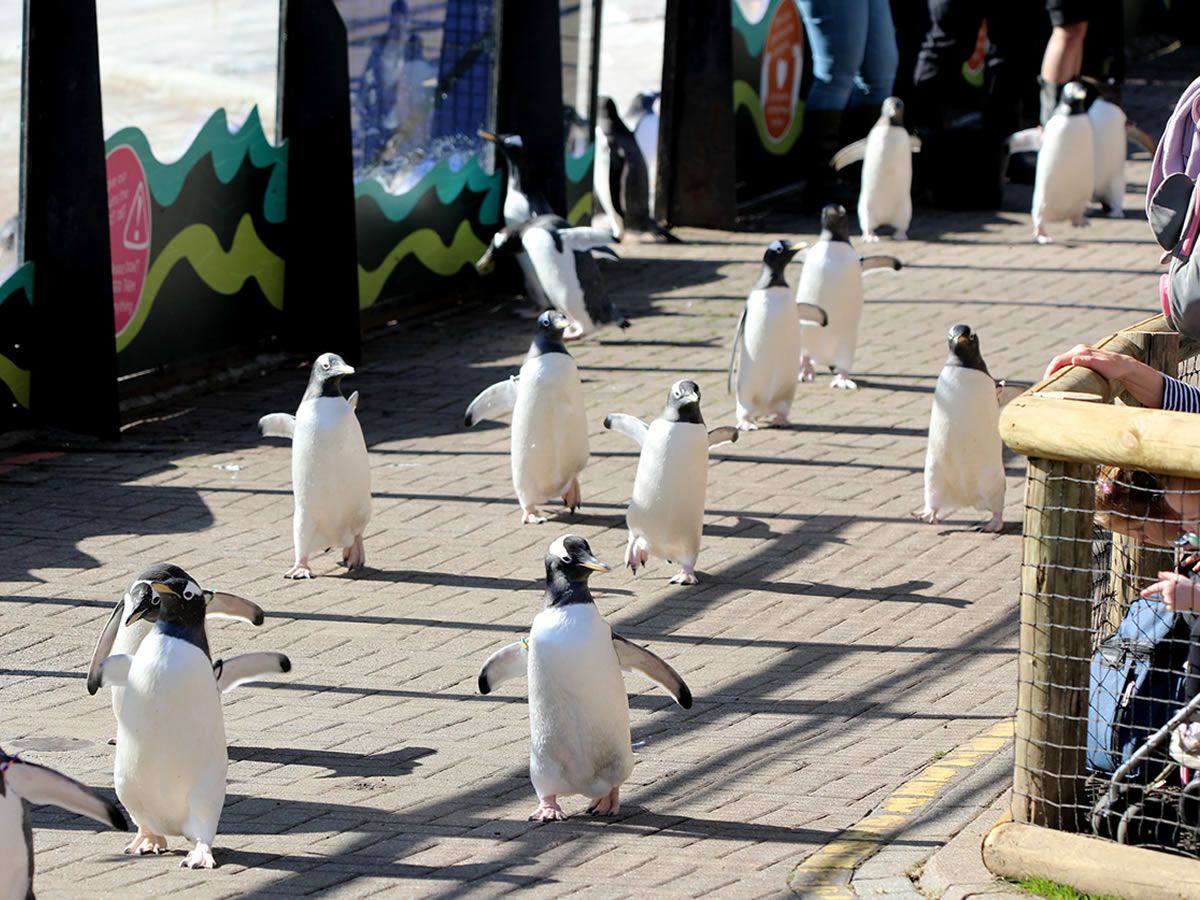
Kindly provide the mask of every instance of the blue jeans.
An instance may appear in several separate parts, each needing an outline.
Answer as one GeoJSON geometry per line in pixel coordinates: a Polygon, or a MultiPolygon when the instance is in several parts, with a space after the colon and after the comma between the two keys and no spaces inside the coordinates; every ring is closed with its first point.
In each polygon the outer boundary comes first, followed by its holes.
{"type": "Polygon", "coordinates": [[[895,31],[888,0],[797,0],[801,12],[812,53],[815,80],[808,95],[806,109],[813,111],[840,111],[850,107],[878,107],[892,93],[898,62],[895,31]]]}

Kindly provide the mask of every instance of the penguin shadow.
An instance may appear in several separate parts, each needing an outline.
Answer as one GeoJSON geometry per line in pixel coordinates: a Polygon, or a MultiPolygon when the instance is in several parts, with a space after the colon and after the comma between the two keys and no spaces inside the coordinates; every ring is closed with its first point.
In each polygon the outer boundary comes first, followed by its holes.
{"type": "Polygon", "coordinates": [[[704,524],[703,533],[706,537],[731,537],[757,539],[773,538],[782,536],[781,532],[773,531],[767,523],[759,519],[741,515],[737,515],[735,524],[730,525],[718,524],[704,524]]]}
{"type": "Polygon", "coordinates": [[[970,606],[970,601],[960,598],[927,595],[919,592],[933,588],[933,581],[910,580],[892,585],[877,585],[870,587],[845,586],[832,583],[747,580],[734,573],[725,573],[708,576],[698,572],[702,577],[702,583],[726,585],[752,591],[835,600],[875,600],[889,602],[943,605],[958,608],[964,608],[970,606]]]}
{"type": "MultiPolygon", "coordinates": [[[[953,527],[942,527],[936,532],[939,537],[943,537],[958,534],[967,534],[974,533],[994,538],[1006,535],[1023,534],[1021,522],[1006,522],[1002,523],[1001,531],[993,533],[983,533],[983,526],[986,522],[969,523],[965,522],[953,527]]],[[[951,523],[941,522],[940,525],[946,526],[951,523]]]]}
{"type": "Polygon", "coordinates": [[[315,778],[348,777],[369,778],[407,775],[422,765],[420,760],[436,753],[436,749],[418,746],[399,748],[388,752],[375,754],[328,750],[301,750],[288,748],[236,745],[229,745],[228,752],[230,762],[250,761],[278,765],[293,765],[330,770],[324,774],[310,776],[315,778]]]}

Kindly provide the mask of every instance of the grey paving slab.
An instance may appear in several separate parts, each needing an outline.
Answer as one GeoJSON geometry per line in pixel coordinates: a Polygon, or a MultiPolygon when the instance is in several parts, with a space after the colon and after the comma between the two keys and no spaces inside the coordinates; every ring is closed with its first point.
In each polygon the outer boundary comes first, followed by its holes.
{"type": "MultiPolygon", "coordinates": [[[[638,761],[615,822],[590,821],[572,797],[567,823],[538,827],[523,820],[536,801],[527,777],[528,723],[521,682],[478,697],[475,672],[488,653],[521,633],[538,608],[543,548],[565,530],[585,534],[601,558],[620,562],[624,507],[637,461],[629,444],[600,425],[608,411],[655,415],[673,379],[696,377],[710,423],[730,422],[734,405],[722,388],[729,339],[765,243],[777,236],[815,238],[815,219],[774,214],[734,233],[680,229],[688,245],[630,244],[607,273],[616,299],[638,321],[628,333],[606,332],[573,348],[585,379],[592,447],[581,512],[523,528],[507,477],[507,428],[461,429],[461,411],[479,389],[515,370],[528,344],[528,321],[475,306],[383,334],[370,342],[355,386],[372,461],[376,514],[366,541],[369,569],[348,576],[322,555],[311,584],[281,579],[291,561],[289,448],[256,437],[258,415],[295,406],[306,376],[289,366],[223,391],[189,397],[129,428],[120,444],[17,448],[0,459],[0,690],[5,745],[106,789],[113,783],[109,700],[86,695],[82,676],[108,609],[135,571],[161,557],[179,562],[205,582],[251,597],[269,612],[263,628],[215,623],[214,652],[284,649],[296,665],[289,677],[226,698],[231,777],[213,873],[177,871],[178,858],[122,858],[122,838],[52,810],[35,810],[41,896],[313,894],[348,896],[498,895],[520,889],[592,896],[778,896],[792,868],[867,815],[926,764],[1013,712],[1022,461],[1011,458],[1005,532],[994,537],[970,530],[980,517],[962,513],[938,528],[916,522],[931,393],[950,324],[971,323],[993,373],[1032,382],[1055,351],[1153,313],[1158,257],[1141,219],[1100,220],[1046,248],[1029,243],[1028,188],[1014,186],[998,214],[919,212],[901,254],[905,271],[868,279],[856,393],[829,391],[826,378],[799,390],[791,429],[763,430],[714,453],[699,587],[670,587],[666,565],[596,577],[598,606],[623,633],[665,655],[690,683],[697,705],[683,712],[641,680],[628,681],[638,761]]],[[[951,831],[926,822],[896,836],[897,846],[936,848],[951,831]]],[[[1142,85],[1148,117],[1179,87],[1162,71],[1142,85]]],[[[1131,186],[1145,180],[1146,160],[1131,164],[1131,186]]]]}

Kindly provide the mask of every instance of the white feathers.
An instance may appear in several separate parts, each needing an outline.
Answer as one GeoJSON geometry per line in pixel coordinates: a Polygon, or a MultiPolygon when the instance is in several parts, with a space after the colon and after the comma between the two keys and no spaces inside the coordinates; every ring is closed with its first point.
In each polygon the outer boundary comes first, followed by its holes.
{"type": "Polygon", "coordinates": [[[1092,128],[1094,154],[1093,199],[1103,204],[1112,218],[1120,218],[1124,216],[1123,208],[1125,189],[1125,167],[1127,138],[1126,127],[1126,116],[1120,107],[1098,96],[1087,112],[1092,128]]]}
{"type": "Polygon", "coordinates": [[[996,385],[991,376],[980,370],[947,364],[940,373],[935,390],[930,420],[925,470],[925,507],[921,515],[926,521],[936,522],[955,509],[972,507],[990,512],[993,517],[990,530],[998,530],[1002,520],[1005,486],[1002,444],[998,429],[999,413],[996,385]]]}
{"type": "Polygon", "coordinates": [[[801,352],[817,367],[831,367],[844,375],[849,373],[853,365],[863,304],[862,268],[858,254],[847,241],[821,240],[807,251],[797,290],[796,302],[816,304],[825,310],[829,319],[825,327],[801,325],[801,352]]]}
{"type": "Polygon", "coordinates": [[[512,412],[516,403],[519,381],[519,376],[513,375],[507,380],[490,386],[480,393],[470,404],[465,412],[464,423],[467,428],[481,421],[490,420],[512,412]]]}
{"type": "Polygon", "coordinates": [[[513,485],[523,510],[530,510],[539,503],[564,496],[586,466],[589,458],[588,428],[582,386],[574,359],[568,353],[546,353],[527,360],[521,368],[512,420],[511,464],[513,485]]]}
{"type": "Polygon", "coordinates": [[[912,215],[911,187],[912,183],[912,153],[917,146],[902,126],[889,124],[888,119],[881,119],[871,130],[866,140],[861,185],[858,203],[858,217],[864,240],[869,241],[879,240],[875,231],[882,225],[894,226],[896,240],[905,240],[912,215]]]}
{"type": "Polygon", "coordinates": [[[566,535],[561,535],[552,542],[548,550],[548,553],[555,556],[563,562],[570,562],[571,558],[571,554],[566,550],[564,542],[566,535]]]}
{"type": "Polygon", "coordinates": [[[1085,223],[1084,214],[1094,190],[1094,152],[1092,128],[1088,115],[1055,113],[1046,123],[1037,162],[1031,213],[1033,220],[1035,238],[1040,244],[1053,241],[1046,229],[1046,223],[1067,220],[1078,225],[1085,223]]]}
{"type": "Polygon", "coordinates": [[[795,394],[800,367],[801,327],[796,304],[790,288],[785,284],[752,291],[747,299],[740,339],[740,359],[736,374],[737,419],[739,428],[748,429],[756,428],[758,421],[769,416],[778,424],[786,423],[795,394]]]}

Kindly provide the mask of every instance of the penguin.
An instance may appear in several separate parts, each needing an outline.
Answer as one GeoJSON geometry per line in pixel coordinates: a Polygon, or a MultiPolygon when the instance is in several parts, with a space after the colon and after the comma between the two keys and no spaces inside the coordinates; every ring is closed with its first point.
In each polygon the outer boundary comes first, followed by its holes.
{"type": "Polygon", "coordinates": [[[625,115],[625,119],[630,128],[647,167],[649,191],[648,200],[650,213],[654,211],[657,161],[657,147],[659,128],[659,115],[657,108],[661,92],[646,90],[641,92],[634,98],[625,115]]]}
{"type": "Polygon", "coordinates": [[[854,359],[863,304],[863,272],[879,269],[899,270],[903,265],[893,256],[860,256],[850,243],[848,217],[845,209],[836,203],[823,207],[821,214],[822,230],[818,242],[805,252],[797,293],[797,303],[820,306],[827,314],[826,327],[802,325],[799,381],[813,381],[816,366],[827,366],[836,373],[830,383],[831,388],[852,390],[858,387],[849,376],[854,359]]]}
{"type": "Polygon", "coordinates": [[[1093,194],[1095,169],[1093,129],[1085,108],[1086,90],[1082,83],[1074,80],[1062,88],[1062,100],[1044,127],[1036,165],[1032,209],[1035,241],[1040,244],[1052,243],[1053,239],[1046,230],[1046,223],[1067,220],[1077,227],[1086,225],[1085,211],[1093,194]]]}
{"type": "Polygon", "coordinates": [[[1085,83],[1088,94],[1087,116],[1092,127],[1093,145],[1093,183],[1092,200],[1099,202],[1109,218],[1124,218],[1125,170],[1128,136],[1126,115],[1120,106],[1110,101],[1092,84],[1085,83]]]}
{"type": "Polygon", "coordinates": [[[604,421],[605,427],[623,434],[637,442],[641,450],[626,518],[628,533],[625,563],[636,573],[652,555],[679,564],[680,570],[669,582],[673,584],[693,585],[698,583],[695,567],[701,544],[709,449],[718,444],[738,441],[738,429],[726,425],[707,431],[700,411],[700,389],[696,382],[686,379],[675,382],[670,389],[664,411],[649,425],[636,417],[622,414],[609,414],[604,421]]]}
{"type": "Polygon", "coordinates": [[[172,578],[150,583],[151,591],[124,621],[128,627],[157,609],[157,621],[134,655],[110,655],[99,667],[98,687],[124,687],[124,696],[118,716],[118,738],[113,771],[116,793],[139,829],[125,850],[127,854],[165,853],[168,835],[182,835],[195,845],[180,865],[189,868],[215,868],[212,849],[224,801],[228,759],[220,694],[246,681],[291,670],[291,662],[281,653],[252,653],[212,663],[204,626],[207,601],[191,580],[172,578]]]}
{"type": "Polygon", "coordinates": [[[90,788],[57,771],[6,753],[0,748],[0,870],[0,897],[4,900],[23,900],[33,898],[34,852],[31,822],[28,804],[57,806],[121,831],[129,831],[129,825],[123,813],[112,803],[90,788]]]}
{"type": "Polygon", "coordinates": [[[912,183],[912,153],[920,152],[921,139],[908,133],[903,124],[904,104],[898,97],[888,97],[882,104],[880,117],[866,138],[847,146],[834,155],[831,163],[839,170],[861,159],[863,166],[858,206],[858,217],[864,241],[875,242],[879,240],[876,230],[881,224],[894,227],[893,240],[905,240],[912,215],[911,187],[912,183]]]}
{"type": "Polygon", "coordinates": [[[292,476],[295,508],[293,522],[295,563],[283,576],[290,579],[313,578],[308,557],[337,545],[343,548],[341,564],[352,570],[365,566],[364,532],[371,517],[371,494],[369,461],[362,430],[356,416],[358,391],[347,398],[342,395],[341,379],[356,372],[335,353],[324,353],[314,362],[307,388],[295,416],[279,412],[259,419],[259,430],[265,436],[292,438],[292,476]]]}
{"type": "Polygon", "coordinates": [[[480,421],[512,412],[511,464],[513,484],[522,512],[522,524],[542,524],[547,520],[538,509],[538,503],[559,496],[572,512],[582,504],[579,477],[589,459],[588,429],[581,381],[576,364],[563,342],[563,333],[569,322],[564,315],[548,309],[537,318],[532,344],[518,375],[487,388],[474,399],[465,411],[464,424],[468,428],[480,421]]]}
{"type": "MultiPolygon", "coordinates": [[[[90,694],[94,694],[98,688],[99,668],[104,659],[114,654],[133,654],[152,626],[155,617],[148,615],[129,627],[123,624],[137,606],[149,597],[151,583],[175,578],[187,581],[191,590],[201,592],[206,599],[206,617],[240,620],[259,626],[264,622],[264,612],[258,605],[230,593],[201,589],[192,577],[179,567],[168,563],[156,563],[139,573],[114,608],[96,644],[88,672],[87,685],[90,694]]],[[[115,688],[112,692],[112,706],[114,717],[118,715],[123,695],[123,689],[115,688]]]]}
{"type": "Polygon", "coordinates": [[[769,416],[771,424],[786,425],[796,389],[800,365],[801,319],[806,319],[822,327],[828,322],[825,310],[813,304],[803,304],[795,302],[784,276],[785,266],[803,246],[792,246],[787,241],[777,240],[769,245],[764,255],[761,273],[750,294],[737,324],[730,361],[728,385],[731,391],[736,368],[737,426],[739,430],[756,430],[759,420],[769,416]]]}
{"type": "Polygon", "coordinates": [[[653,220],[649,203],[651,185],[647,164],[633,134],[621,118],[611,97],[599,97],[594,162],[594,192],[609,221],[615,240],[620,241],[626,231],[650,233],[657,238],[675,243],[683,243],[653,220]]]}
{"type": "Polygon", "coordinates": [[[623,329],[630,326],[630,321],[620,313],[609,298],[599,267],[588,251],[593,249],[609,251],[607,245],[614,240],[612,232],[589,227],[572,227],[559,216],[545,215],[515,226],[507,226],[495,234],[485,254],[474,264],[481,273],[496,260],[515,253],[522,262],[528,291],[533,295],[546,298],[547,302],[570,320],[565,335],[567,339],[578,338],[594,330],[597,326],[612,323],[623,329]]]}
{"type": "Polygon", "coordinates": [[[505,168],[505,196],[503,208],[504,221],[507,226],[518,225],[534,217],[553,213],[553,209],[544,194],[530,183],[526,169],[523,140],[520,135],[495,133],[480,130],[478,136],[495,144],[505,168]]]}
{"type": "Polygon", "coordinates": [[[934,393],[924,474],[924,508],[918,515],[922,521],[937,525],[946,513],[960,507],[971,507],[989,511],[993,517],[981,529],[995,534],[1003,528],[1005,481],[1001,439],[998,428],[1000,404],[998,388],[981,355],[978,338],[966,324],[958,324],[950,330],[948,338],[950,354],[939,375],[934,393]]]}
{"type": "Polygon", "coordinates": [[[535,616],[528,636],[490,655],[478,674],[478,690],[485,696],[509,679],[527,675],[531,739],[530,776],[540,803],[528,820],[546,822],[567,818],[558,801],[564,795],[578,794],[589,798],[588,814],[615,817],[620,811],[619,790],[633,769],[628,699],[621,671],[638,671],[665,689],[683,709],[690,709],[693,695],[679,674],[658,656],[616,634],[597,609],[587,582],[593,572],[609,572],[610,567],[593,556],[588,542],[576,534],[556,538],[545,556],[546,586],[543,609],[535,616]]]}

